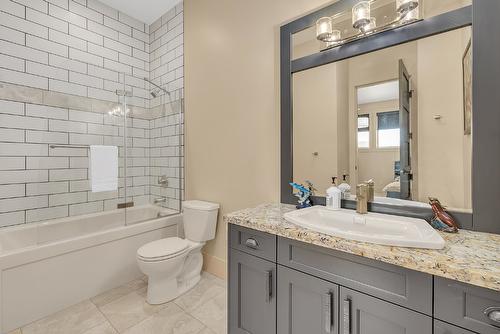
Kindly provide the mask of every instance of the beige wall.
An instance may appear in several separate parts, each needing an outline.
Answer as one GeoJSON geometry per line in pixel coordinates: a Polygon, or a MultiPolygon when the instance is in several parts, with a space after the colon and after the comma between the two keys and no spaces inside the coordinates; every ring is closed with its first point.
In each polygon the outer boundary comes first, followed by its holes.
{"type": "MultiPolygon", "coordinates": [[[[220,215],[239,209],[279,200],[279,25],[329,2],[322,0],[252,0],[185,0],[185,83],[186,105],[185,119],[186,175],[186,199],[197,198],[221,203],[220,215]]],[[[219,217],[217,237],[205,247],[207,264],[209,270],[221,276],[225,275],[226,243],[226,228],[219,217]]]]}
{"type": "Polygon", "coordinates": [[[446,205],[456,208],[471,208],[471,194],[470,190],[471,176],[471,135],[465,136],[463,130],[463,94],[462,57],[470,35],[470,28],[464,28],[418,41],[418,79],[419,129],[421,129],[419,143],[419,200],[426,201],[428,196],[438,197],[446,205]],[[434,117],[439,115],[441,119],[436,120],[434,117]]]}
{"type": "Polygon", "coordinates": [[[309,180],[314,184],[317,190],[317,195],[324,195],[327,188],[331,186],[331,178],[335,176],[341,179],[342,174],[348,172],[349,153],[348,148],[348,125],[347,82],[347,67],[345,61],[326,65],[297,73],[293,75],[293,108],[294,130],[293,153],[294,181],[300,183],[309,180]],[[312,155],[316,151],[319,155],[312,155]]]}

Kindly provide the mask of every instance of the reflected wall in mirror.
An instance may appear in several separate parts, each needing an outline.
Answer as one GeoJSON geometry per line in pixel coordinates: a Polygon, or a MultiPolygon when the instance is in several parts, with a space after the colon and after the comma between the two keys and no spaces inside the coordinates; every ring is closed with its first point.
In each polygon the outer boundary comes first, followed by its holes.
{"type": "Polygon", "coordinates": [[[293,75],[293,169],[295,182],[312,181],[321,197],[330,185],[332,176],[349,175],[348,182],[355,193],[355,185],[366,180],[374,179],[376,202],[422,206],[426,206],[429,197],[436,197],[449,208],[471,210],[471,187],[472,135],[464,131],[464,94],[467,76],[463,72],[464,59],[471,36],[471,28],[467,27],[423,39],[299,72],[293,75]],[[408,199],[415,202],[401,202],[408,199]]]}

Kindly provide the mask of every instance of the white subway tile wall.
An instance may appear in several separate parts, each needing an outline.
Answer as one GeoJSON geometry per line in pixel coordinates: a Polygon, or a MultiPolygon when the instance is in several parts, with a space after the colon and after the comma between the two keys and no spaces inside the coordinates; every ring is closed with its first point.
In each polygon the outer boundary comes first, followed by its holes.
{"type": "Polygon", "coordinates": [[[141,108],[142,115],[127,120],[127,201],[133,200],[138,205],[149,203],[156,197],[167,197],[166,206],[178,210],[183,194],[183,141],[183,115],[179,113],[183,91],[183,9],[182,2],[149,26],[97,1],[48,0],[26,1],[1,0],[0,5],[0,227],[115,209],[117,204],[125,201],[123,117],[109,116],[108,111],[118,105],[119,99],[115,91],[123,88],[122,73],[126,73],[125,83],[135,96],[127,100],[131,106],[141,108]],[[90,192],[88,150],[83,148],[50,148],[50,144],[89,145],[94,144],[115,145],[119,147],[119,191],[95,193],[90,192]],[[176,102],[166,106],[159,105],[169,102],[165,96],[153,99],[150,95],[150,85],[143,81],[145,76],[171,91],[176,102]],[[158,186],[158,176],[168,176],[168,187],[158,186]],[[100,104],[95,99],[107,101],[100,104]]]}

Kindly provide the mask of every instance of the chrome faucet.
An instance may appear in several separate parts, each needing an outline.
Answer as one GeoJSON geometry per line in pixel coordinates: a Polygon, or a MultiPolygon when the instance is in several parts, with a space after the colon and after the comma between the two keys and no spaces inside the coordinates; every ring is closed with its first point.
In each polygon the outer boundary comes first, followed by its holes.
{"type": "Polygon", "coordinates": [[[166,197],[161,197],[159,198],[155,198],[154,200],[154,204],[165,203],[166,205],[167,199],[166,197]]]}
{"type": "Polygon", "coordinates": [[[369,193],[369,185],[365,183],[361,183],[356,186],[356,212],[360,214],[367,214],[368,212],[368,203],[370,194],[369,193]]]}

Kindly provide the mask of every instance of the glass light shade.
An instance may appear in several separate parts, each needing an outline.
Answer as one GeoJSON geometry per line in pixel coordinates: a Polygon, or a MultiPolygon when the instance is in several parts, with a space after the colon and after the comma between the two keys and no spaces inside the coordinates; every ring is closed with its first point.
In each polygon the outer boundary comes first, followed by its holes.
{"type": "Polygon", "coordinates": [[[330,17],[324,17],[317,20],[316,25],[316,36],[318,40],[322,41],[326,41],[330,40],[332,33],[333,28],[332,25],[332,21],[330,17]]]}
{"type": "Polygon", "coordinates": [[[404,16],[413,10],[417,8],[419,4],[419,0],[396,0],[396,9],[399,14],[403,16],[404,16]]]}
{"type": "Polygon", "coordinates": [[[340,41],[341,39],[341,31],[339,30],[333,30],[332,33],[330,40],[330,42],[335,42],[333,43],[340,41]]]}
{"type": "Polygon", "coordinates": [[[410,22],[416,20],[418,20],[419,16],[419,10],[420,9],[416,8],[407,13],[407,14],[402,17],[402,21],[406,23],[406,22],[410,22]]]}
{"type": "Polygon", "coordinates": [[[371,12],[370,7],[370,2],[368,1],[361,1],[352,8],[352,23],[354,28],[359,29],[363,28],[365,26],[370,23],[371,12]]]}
{"type": "Polygon", "coordinates": [[[365,26],[363,28],[364,31],[370,31],[376,28],[376,19],[375,17],[371,17],[370,20],[370,22],[365,26]]]}

